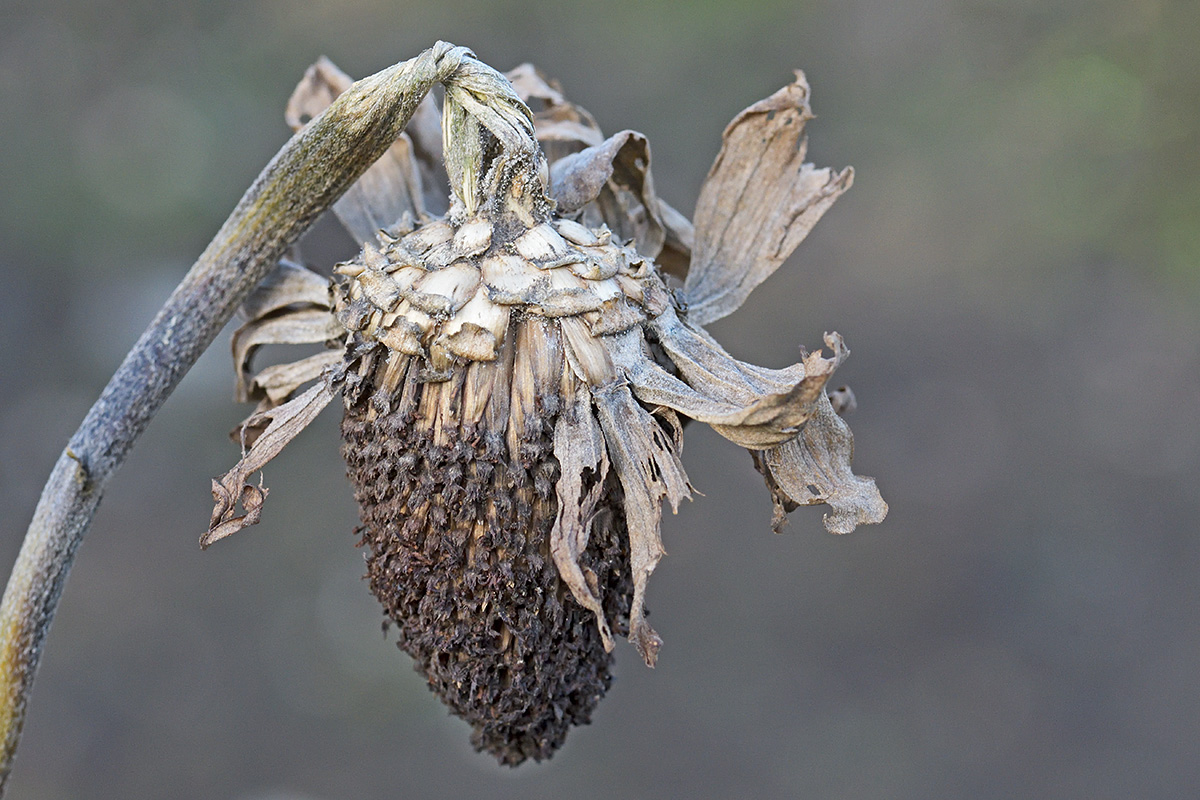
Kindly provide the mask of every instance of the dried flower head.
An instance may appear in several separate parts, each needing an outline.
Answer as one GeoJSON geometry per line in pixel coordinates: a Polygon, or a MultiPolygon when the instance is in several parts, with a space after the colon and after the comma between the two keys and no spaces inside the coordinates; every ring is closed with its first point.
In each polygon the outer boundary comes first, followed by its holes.
{"type": "MultiPolygon", "coordinates": [[[[651,667],[662,642],[645,618],[647,580],[663,553],[659,531],[662,500],[674,507],[691,492],[680,458],[682,417],[699,420],[750,451],[774,498],[776,531],[797,505],[825,503],[828,530],[841,533],[883,518],[887,509],[872,480],[851,473],[852,436],[825,394],[826,381],[848,353],[838,333],[825,335],[829,356],[816,352],[781,371],[756,367],[731,358],[701,327],[731,312],[778,267],[853,179],[850,168],[838,172],[805,163],[803,127],[811,115],[804,76],[734,118],[700,196],[693,224],[654,194],[647,139],[629,130],[605,139],[593,119],[527,65],[504,76],[469,58],[448,82],[441,113],[428,96],[395,145],[333,208],[363,248],[356,259],[336,266],[332,281],[285,261],[243,307],[247,321],[233,336],[239,398],[260,403],[241,429],[243,459],[212,486],[216,505],[205,545],[258,521],[266,491],[248,480],[340,392],[344,401],[343,453],[359,504],[370,587],[433,690],[474,728],[473,742],[509,765],[551,756],[573,724],[584,723],[609,686],[614,634],[626,635],[651,667]],[[325,342],[330,349],[293,363],[249,369],[257,346],[325,342]]],[[[290,101],[287,118],[297,129],[347,87],[351,80],[326,60],[311,67],[290,101]]]]}

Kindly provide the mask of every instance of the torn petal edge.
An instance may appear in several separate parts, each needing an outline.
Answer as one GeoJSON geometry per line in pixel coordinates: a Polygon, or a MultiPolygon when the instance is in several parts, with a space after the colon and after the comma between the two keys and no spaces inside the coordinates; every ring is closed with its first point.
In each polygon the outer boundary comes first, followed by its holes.
{"type": "Polygon", "coordinates": [[[249,486],[247,479],[268,463],[318,415],[336,396],[340,388],[334,370],[330,370],[320,382],[292,400],[278,407],[255,413],[243,423],[242,429],[259,425],[266,420],[270,422],[252,446],[232,469],[219,478],[213,480],[212,490],[214,507],[208,531],[199,538],[202,549],[259,521],[262,503],[268,493],[265,488],[249,486]],[[239,517],[236,512],[239,500],[246,512],[239,517]]]}
{"type": "Polygon", "coordinates": [[[648,411],[641,406],[624,384],[614,383],[591,389],[605,441],[623,487],[626,522],[629,536],[631,570],[634,583],[634,593],[631,606],[629,639],[649,667],[654,667],[662,640],[645,619],[645,596],[648,578],[665,552],[662,546],[660,526],[662,501],[665,497],[676,511],[681,500],[690,497],[691,489],[672,440],[648,411]]]}
{"type": "Polygon", "coordinates": [[[693,323],[704,326],[740,308],[749,293],[777,270],[839,196],[851,186],[854,173],[849,167],[839,171],[805,162],[804,124],[813,117],[809,102],[809,87],[803,73],[797,70],[794,82],[740,112],[723,131],[722,145],[701,190],[694,215],[695,243],[684,289],[693,323]]]}
{"type": "Polygon", "coordinates": [[[579,559],[587,546],[592,517],[603,493],[608,470],[608,459],[602,432],[592,410],[590,394],[584,386],[578,386],[574,400],[557,419],[554,434],[554,454],[560,465],[560,477],[557,483],[558,512],[550,537],[550,551],[561,578],[578,603],[593,612],[606,653],[614,649],[613,637],[601,603],[591,589],[584,575],[579,559]],[[582,480],[585,469],[593,473],[593,484],[587,492],[583,490],[582,480]]]}
{"type": "Polygon", "coordinates": [[[833,534],[850,534],[859,524],[874,524],[884,521],[889,507],[882,498],[873,478],[855,475],[851,466],[854,442],[850,428],[833,409],[828,397],[823,392],[816,406],[816,412],[794,439],[776,447],[752,453],[756,467],[764,476],[774,504],[773,529],[778,534],[786,523],[786,513],[801,505],[827,504],[831,510],[823,516],[825,527],[833,534]]]}

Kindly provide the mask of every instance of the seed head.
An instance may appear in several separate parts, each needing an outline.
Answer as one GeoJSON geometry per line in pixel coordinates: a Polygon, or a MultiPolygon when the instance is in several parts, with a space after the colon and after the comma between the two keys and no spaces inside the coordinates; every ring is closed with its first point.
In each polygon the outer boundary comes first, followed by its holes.
{"type": "MultiPolygon", "coordinates": [[[[237,466],[214,484],[215,511],[205,545],[258,520],[265,491],[247,481],[340,392],[343,398],[342,451],[360,510],[369,585],[431,688],[474,728],[473,742],[509,765],[551,756],[572,725],[584,723],[609,685],[614,633],[627,636],[650,667],[662,643],[645,618],[646,582],[663,553],[659,530],[662,500],[675,508],[691,489],[680,459],[683,417],[698,420],[751,451],[774,499],[776,531],[797,504],[827,503],[826,526],[836,533],[882,519],[887,510],[872,480],[851,473],[852,436],[825,396],[826,381],[848,353],[839,334],[825,334],[830,357],[816,351],[786,370],[763,369],[733,359],[700,326],[733,311],[785,258],[853,179],[851,169],[836,172],[804,163],[803,124],[810,116],[804,76],[733,120],[697,205],[696,226],[655,196],[645,138],[629,130],[604,139],[594,121],[527,65],[503,76],[470,59],[448,83],[441,115],[429,98],[393,148],[333,209],[363,245],[357,258],[334,267],[332,282],[287,261],[246,304],[247,323],[233,337],[241,397],[261,404],[240,431],[245,453],[237,466]],[[279,343],[326,342],[327,352],[251,374],[254,348],[279,343]],[[450,207],[443,209],[441,180],[451,187],[450,207]]],[[[314,115],[350,82],[325,60],[311,68],[289,104],[289,120],[314,115]]]]}

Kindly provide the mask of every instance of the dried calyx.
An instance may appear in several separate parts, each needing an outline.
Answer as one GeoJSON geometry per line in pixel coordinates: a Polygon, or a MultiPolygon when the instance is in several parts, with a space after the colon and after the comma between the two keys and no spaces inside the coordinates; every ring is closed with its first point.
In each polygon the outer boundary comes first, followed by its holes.
{"type": "MultiPolygon", "coordinates": [[[[243,460],[213,485],[217,504],[205,545],[258,520],[265,491],[248,480],[337,395],[344,396],[343,452],[359,503],[370,586],[431,688],[474,727],[474,743],[509,764],[551,756],[573,724],[584,723],[609,685],[614,632],[628,637],[652,667],[662,641],[645,620],[645,585],[663,552],[659,532],[662,501],[676,507],[691,491],[680,460],[682,416],[704,422],[752,453],[776,504],[776,530],[796,505],[826,503],[826,527],[840,534],[887,513],[872,480],[851,473],[852,437],[825,394],[826,381],[848,353],[838,334],[826,334],[829,357],[817,351],[785,370],[759,368],[733,359],[700,326],[733,311],[786,257],[853,178],[850,169],[837,172],[804,163],[803,124],[810,116],[804,77],[735,118],[697,204],[696,227],[654,195],[645,138],[629,130],[605,139],[592,119],[528,66],[503,76],[469,57],[447,82],[439,142],[436,107],[427,97],[406,133],[334,208],[363,246],[359,257],[335,268],[333,282],[286,262],[246,305],[247,322],[234,337],[240,397],[261,402],[242,430],[243,460]],[[251,374],[248,363],[261,344],[327,342],[327,352],[251,374]],[[450,208],[440,215],[440,180],[451,184],[450,208]]],[[[314,115],[350,82],[324,60],[311,68],[289,104],[289,120],[314,115]]]]}

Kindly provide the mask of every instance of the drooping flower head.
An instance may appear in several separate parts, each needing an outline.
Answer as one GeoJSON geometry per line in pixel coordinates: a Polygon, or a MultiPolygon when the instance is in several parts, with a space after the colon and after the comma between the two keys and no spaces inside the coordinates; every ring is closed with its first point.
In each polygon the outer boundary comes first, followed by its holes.
{"type": "MultiPolygon", "coordinates": [[[[675,508],[691,491],[680,458],[684,418],[703,422],[751,452],[775,502],[775,528],[798,505],[825,503],[827,528],[841,534],[887,513],[872,480],[852,475],[852,435],[831,404],[825,384],[848,353],[838,333],[824,336],[830,355],[817,351],[785,370],[759,368],[733,359],[702,327],[736,309],[785,259],[852,180],[852,170],[819,169],[804,161],[803,125],[811,116],[804,77],[736,116],[701,193],[693,224],[655,195],[646,138],[629,130],[605,139],[592,118],[527,65],[504,76],[469,58],[447,84],[442,110],[427,97],[407,131],[333,208],[363,248],[356,259],[334,267],[332,280],[285,261],[244,306],[247,323],[233,336],[239,398],[261,404],[242,428],[243,460],[213,485],[216,507],[205,545],[258,521],[265,492],[248,480],[338,394],[344,399],[343,453],[359,504],[370,587],[433,690],[474,728],[473,741],[508,765],[551,756],[573,724],[583,723],[609,686],[614,634],[626,635],[651,667],[662,643],[644,615],[646,584],[663,552],[659,531],[662,502],[675,508]],[[318,355],[251,373],[250,360],[260,344],[319,342],[330,346],[318,355]]],[[[324,60],[310,68],[287,107],[293,127],[318,114],[351,80],[324,60]]]]}

